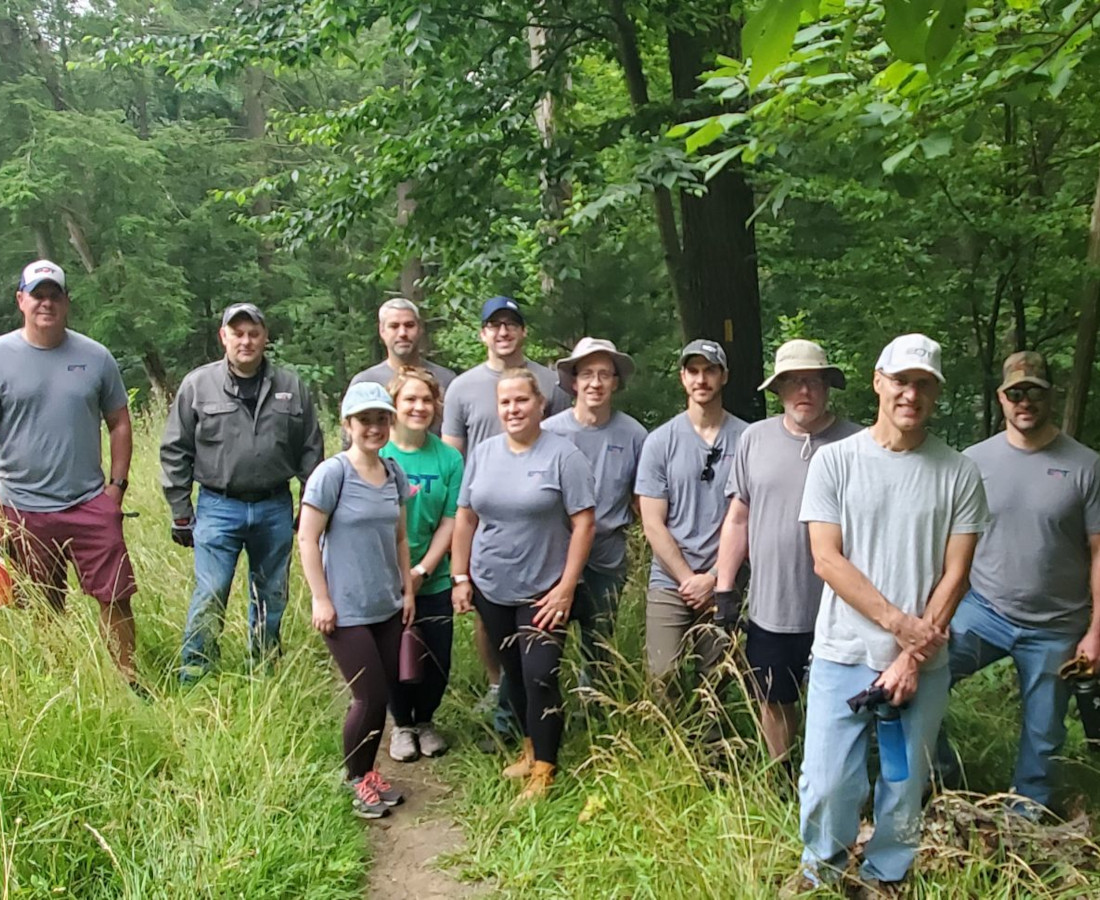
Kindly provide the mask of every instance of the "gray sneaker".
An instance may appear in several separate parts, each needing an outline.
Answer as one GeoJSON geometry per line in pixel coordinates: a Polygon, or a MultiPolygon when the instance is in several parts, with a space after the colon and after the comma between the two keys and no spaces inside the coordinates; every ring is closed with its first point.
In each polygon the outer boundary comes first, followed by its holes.
{"type": "Polygon", "coordinates": [[[435,757],[442,756],[448,749],[447,743],[431,722],[418,724],[416,728],[418,736],[420,753],[427,757],[435,757]]]}
{"type": "Polygon", "coordinates": [[[353,787],[355,795],[352,802],[353,813],[360,818],[369,819],[383,818],[390,815],[389,804],[385,803],[377,790],[365,778],[354,782],[353,787]]]}
{"type": "Polygon", "coordinates": [[[396,727],[392,730],[388,756],[395,761],[406,763],[417,761],[421,752],[418,746],[417,729],[409,727],[396,727]]]}

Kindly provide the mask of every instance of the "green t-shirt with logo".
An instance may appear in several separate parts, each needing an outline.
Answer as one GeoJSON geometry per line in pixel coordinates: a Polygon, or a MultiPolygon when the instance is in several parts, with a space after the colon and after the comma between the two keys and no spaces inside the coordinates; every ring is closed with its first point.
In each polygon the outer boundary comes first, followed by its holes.
{"type": "MultiPolygon", "coordinates": [[[[425,443],[418,451],[406,452],[400,449],[391,441],[380,451],[380,455],[395,460],[406,474],[411,486],[410,497],[406,505],[408,536],[412,566],[418,564],[427,552],[435,532],[444,517],[455,518],[458,497],[463,475],[463,458],[456,449],[445,444],[430,432],[425,443]]],[[[427,577],[419,590],[419,594],[430,594],[445,591],[450,587],[449,553],[427,577]]]]}

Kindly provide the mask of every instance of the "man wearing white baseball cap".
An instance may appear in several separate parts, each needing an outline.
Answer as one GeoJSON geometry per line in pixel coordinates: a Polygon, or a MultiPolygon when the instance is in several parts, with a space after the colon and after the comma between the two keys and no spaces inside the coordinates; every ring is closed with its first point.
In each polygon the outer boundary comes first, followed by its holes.
{"type": "Polygon", "coordinates": [[[741,593],[736,586],[736,576],[747,559],[753,560],[745,628],[745,652],[756,697],[760,704],[761,731],[772,759],[785,759],[799,727],[801,688],[809,660],[814,626],[823,586],[814,570],[806,526],[798,519],[809,462],[820,448],[856,433],[860,426],[834,415],[829,408],[829,390],[845,388],[844,372],[829,363],[824,350],[814,342],[798,339],[785,342],[776,352],[774,372],[759,388],[775,392],[782,404],[782,414],[751,424],[741,437],[724,491],[731,501],[723,523],[718,560],[717,610],[719,623],[729,628],[737,627],[741,609],[741,593]]]}
{"type": "Polygon", "coordinates": [[[978,537],[988,524],[987,505],[978,466],[926,430],[943,382],[940,345],[922,334],[907,334],[893,340],[879,356],[872,384],[880,402],[875,424],[852,437],[821,448],[811,459],[799,518],[807,524],[816,571],[825,583],[816,624],[808,691],[805,754],[799,783],[803,852],[797,887],[814,886],[843,872],[859,830],[861,808],[868,794],[867,759],[875,713],[859,702],[859,694],[877,686],[900,715],[901,737],[890,759],[894,767],[883,766],[874,790],[874,835],[864,848],[860,876],[870,887],[896,885],[910,870],[920,838],[921,797],[947,699],[950,677],[945,647],[948,624],[967,588],[968,575],[978,537]]]}
{"type": "Polygon", "coordinates": [[[634,361],[608,340],[585,337],[578,342],[569,356],[557,362],[558,383],[566,394],[576,395],[575,406],[543,421],[543,429],[560,435],[573,443],[589,461],[595,475],[596,513],[596,535],[576,593],[571,617],[581,629],[581,649],[589,679],[610,662],[605,648],[613,633],[618,600],[627,575],[626,531],[634,518],[634,480],[647,431],[637,420],[613,408],[613,394],[622,388],[634,371],[634,361]]]}
{"type": "Polygon", "coordinates": [[[47,602],[58,611],[63,610],[69,561],[76,569],[81,588],[99,602],[101,628],[115,663],[135,688],[133,662],[135,632],[131,601],[137,587],[123,536],[121,509],[132,451],[132,433],[126,390],[116,361],[104,345],[67,328],[70,301],[64,271],[50,260],[37,260],[24,268],[16,295],[24,326],[0,337],[0,540],[7,544],[12,562],[42,589],[47,602]],[[101,425],[107,423],[111,472],[105,480],[101,457],[101,425]]]}

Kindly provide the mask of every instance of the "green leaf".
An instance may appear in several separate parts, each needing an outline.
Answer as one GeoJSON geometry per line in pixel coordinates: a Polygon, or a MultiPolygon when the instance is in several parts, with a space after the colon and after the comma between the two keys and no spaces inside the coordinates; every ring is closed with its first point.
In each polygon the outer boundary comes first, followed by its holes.
{"type": "Polygon", "coordinates": [[[953,144],[953,140],[952,135],[948,132],[941,131],[934,132],[920,141],[920,146],[922,150],[924,157],[929,160],[941,157],[947,155],[951,151],[953,144]]]}
{"type": "Polygon", "coordinates": [[[935,75],[955,45],[962,32],[967,6],[967,0],[943,0],[929,29],[924,51],[925,63],[930,74],[935,75]]]}
{"type": "Polygon", "coordinates": [[[968,143],[974,143],[979,140],[982,134],[982,125],[979,119],[975,116],[969,116],[965,122],[962,129],[961,136],[964,141],[968,143]]]}
{"type": "Polygon", "coordinates": [[[689,154],[702,147],[708,145],[723,135],[725,130],[717,119],[711,119],[686,139],[685,148],[689,154]]]}
{"type": "Polygon", "coordinates": [[[755,88],[789,56],[797,30],[802,9],[802,0],[768,0],[747,20],[742,33],[742,43],[745,55],[751,58],[752,64],[749,74],[749,89],[755,88]]]}
{"type": "Polygon", "coordinates": [[[888,175],[892,174],[902,162],[909,158],[918,146],[918,142],[913,141],[900,150],[883,161],[882,166],[883,172],[888,175]]]}
{"type": "Polygon", "coordinates": [[[890,48],[899,59],[912,63],[923,62],[925,57],[925,45],[928,27],[925,21],[928,9],[925,5],[905,0],[884,0],[885,14],[883,35],[890,48]]]}

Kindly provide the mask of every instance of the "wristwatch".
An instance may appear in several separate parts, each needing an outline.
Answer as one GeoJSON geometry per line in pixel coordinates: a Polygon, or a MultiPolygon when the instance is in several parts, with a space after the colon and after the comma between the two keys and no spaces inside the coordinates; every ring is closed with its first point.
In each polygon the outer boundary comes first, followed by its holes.
{"type": "Polygon", "coordinates": [[[418,574],[423,578],[428,577],[429,573],[427,569],[420,563],[416,564],[418,565],[413,566],[412,571],[418,574]]]}
{"type": "Polygon", "coordinates": [[[469,575],[463,574],[452,574],[452,583],[456,585],[458,584],[469,583],[470,579],[469,575]]]}
{"type": "Polygon", "coordinates": [[[128,480],[125,478],[117,478],[112,480],[111,478],[110,485],[118,487],[120,491],[125,492],[128,487],[128,480]]]}

